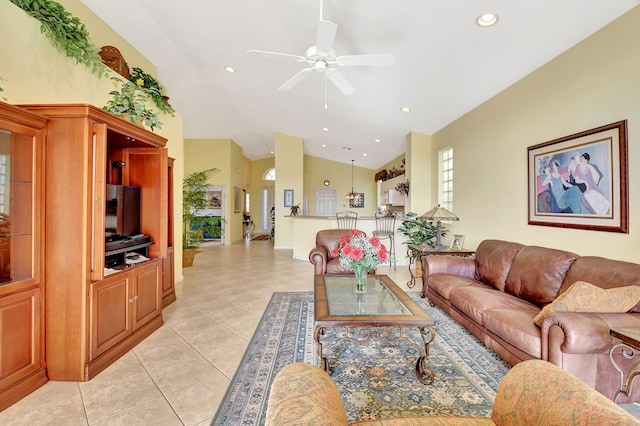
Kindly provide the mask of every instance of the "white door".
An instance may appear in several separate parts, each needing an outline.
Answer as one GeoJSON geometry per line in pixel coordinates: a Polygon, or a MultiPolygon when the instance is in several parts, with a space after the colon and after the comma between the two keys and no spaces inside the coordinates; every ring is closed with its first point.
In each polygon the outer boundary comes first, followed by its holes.
{"type": "Polygon", "coordinates": [[[269,233],[271,230],[271,209],[275,204],[275,199],[274,195],[275,193],[274,186],[266,186],[262,188],[262,195],[261,218],[261,223],[259,228],[261,233],[269,233]]]}
{"type": "Polygon", "coordinates": [[[337,211],[336,194],[336,189],[317,189],[315,193],[315,203],[316,209],[315,216],[335,216],[337,211]]]}

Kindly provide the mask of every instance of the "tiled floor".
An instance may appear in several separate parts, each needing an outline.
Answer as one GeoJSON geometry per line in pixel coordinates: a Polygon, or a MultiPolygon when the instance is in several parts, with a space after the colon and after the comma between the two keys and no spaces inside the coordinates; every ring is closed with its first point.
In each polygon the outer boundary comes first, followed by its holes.
{"type": "MultiPolygon", "coordinates": [[[[313,291],[313,269],[309,261],[292,259],[290,250],[274,250],[270,241],[248,241],[230,245],[205,247],[197,257],[193,267],[184,269],[184,280],[176,284],[178,300],[163,311],[164,325],[132,350],[89,382],[50,382],[0,414],[1,425],[209,425],[273,292],[294,291],[313,291]]],[[[409,274],[406,266],[398,266],[397,271],[385,266],[378,268],[378,273],[387,274],[405,290],[409,274]]]]}

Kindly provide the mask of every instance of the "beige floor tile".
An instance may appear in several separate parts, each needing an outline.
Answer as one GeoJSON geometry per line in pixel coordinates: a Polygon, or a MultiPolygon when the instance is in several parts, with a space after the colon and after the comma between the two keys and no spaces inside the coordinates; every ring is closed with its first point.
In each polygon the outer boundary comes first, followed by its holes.
{"type": "Polygon", "coordinates": [[[96,383],[89,382],[80,384],[80,387],[86,411],[87,418],[90,424],[95,423],[125,412],[159,398],[164,397],[147,372],[128,377],[114,382],[96,383]]]}
{"type": "Polygon", "coordinates": [[[204,421],[209,418],[213,417],[225,393],[229,383],[224,376],[219,375],[197,383],[188,387],[167,395],[167,399],[184,424],[187,425],[195,425],[204,421]]]}
{"type": "Polygon", "coordinates": [[[72,398],[59,399],[48,404],[31,407],[23,407],[17,412],[10,412],[8,410],[0,414],[0,423],[4,426],[23,425],[54,426],[64,425],[67,426],[87,426],[87,421],[82,400],[79,395],[72,398]]]}
{"type": "Polygon", "coordinates": [[[125,412],[96,423],[91,424],[98,426],[130,426],[134,425],[139,426],[178,426],[183,424],[168,402],[163,398],[159,398],[125,412]]]}
{"type": "Polygon", "coordinates": [[[145,371],[144,367],[133,351],[130,351],[104,370],[94,377],[89,383],[96,385],[99,385],[108,382],[121,380],[121,379],[138,374],[144,373],[145,371]]]}
{"type": "Polygon", "coordinates": [[[7,409],[0,413],[0,425],[26,425],[53,424],[86,425],[86,418],[78,383],[74,382],[48,381],[48,383],[7,409]],[[40,419],[46,419],[46,423],[40,423],[40,419]]]}
{"type": "Polygon", "coordinates": [[[164,395],[168,394],[210,377],[216,374],[220,374],[216,368],[200,354],[194,353],[188,356],[169,360],[163,364],[158,364],[148,367],[148,373],[164,395]]]}

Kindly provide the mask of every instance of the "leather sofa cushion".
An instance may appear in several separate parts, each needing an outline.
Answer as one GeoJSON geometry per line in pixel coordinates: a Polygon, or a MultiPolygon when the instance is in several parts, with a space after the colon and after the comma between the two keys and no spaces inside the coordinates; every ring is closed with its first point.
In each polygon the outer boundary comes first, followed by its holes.
{"type": "MultiPolygon", "coordinates": [[[[609,288],[633,285],[640,285],[640,265],[628,262],[609,259],[593,256],[584,256],[577,259],[572,265],[568,272],[559,292],[562,293],[577,281],[586,281],[603,288],[609,288]]],[[[640,312],[640,303],[630,310],[630,312],[640,312]]]]}
{"type": "Polygon", "coordinates": [[[492,288],[486,288],[470,286],[453,289],[450,294],[450,301],[453,306],[479,324],[484,325],[483,318],[484,312],[489,309],[502,308],[509,308],[519,310],[523,310],[534,311],[529,320],[532,323],[533,318],[540,309],[527,302],[511,295],[492,288]]]}
{"type": "Polygon", "coordinates": [[[505,291],[530,302],[540,307],[552,301],[557,295],[567,272],[579,255],[562,250],[533,246],[527,246],[520,249],[512,263],[511,268],[506,280],[505,291]]]}
{"type": "Polygon", "coordinates": [[[497,308],[485,310],[483,317],[483,324],[486,329],[509,343],[519,349],[538,359],[542,359],[541,336],[541,329],[533,324],[533,318],[540,310],[535,307],[531,306],[525,309],[497,308]]]}
{"type": "Polygon", "coordinates": [[[453,275],[445,274],[435,274],[429,276],[428,283],[429,289],[440,295],[444,298],[449,300],[451,291],[456,288],[463,287],[472,286],[490,288],[474,279],[453,275]]]}
{"type": "Polygon", "coordinates": [[[504,291],[505,287],[505,281],[508,275],[513,259],[518,252],[524,245],[517,243],[498,240],[484,240],[479,245],[476,251],[475,259],[476,263],[476,279],[492,286],[499,290],[504,291]]]}

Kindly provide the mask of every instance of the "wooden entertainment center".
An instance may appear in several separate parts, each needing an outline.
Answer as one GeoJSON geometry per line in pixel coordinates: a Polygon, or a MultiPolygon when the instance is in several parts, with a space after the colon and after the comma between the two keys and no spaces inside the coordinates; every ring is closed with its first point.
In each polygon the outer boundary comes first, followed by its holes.
{"type": "Polygon", "coordinates": [[[71,105],[24,105],[20,107],[48,118],[46,148],[44,159],[45,216],[44,247],[45,355],[47,376],[52,380],[88,381],[162,325],[163,298],[167,304],[174,300],[172,250],[168,250],[170,239],[169,161],[163,137],[90,105],[75,104],[71,105]],[[151,260],[114,271],[105,268],[105,188],[109,184],[140,187],[140,232],[152,242],[145,250],[151,260]]]}

